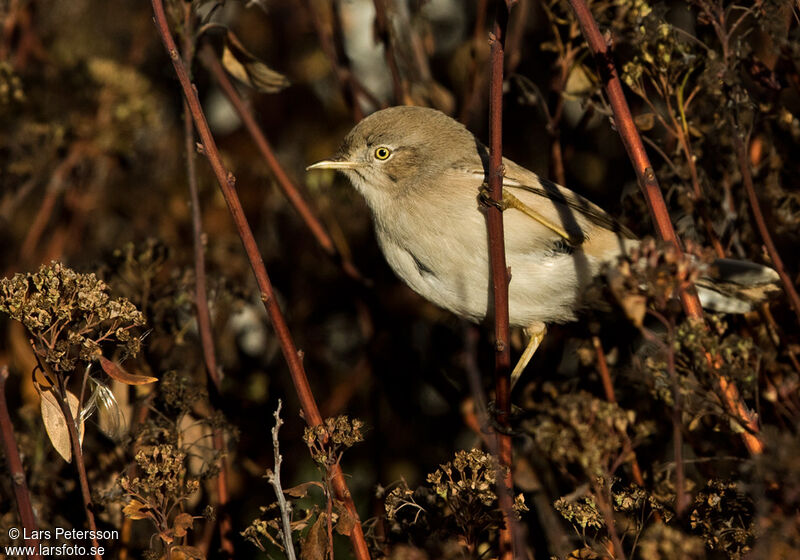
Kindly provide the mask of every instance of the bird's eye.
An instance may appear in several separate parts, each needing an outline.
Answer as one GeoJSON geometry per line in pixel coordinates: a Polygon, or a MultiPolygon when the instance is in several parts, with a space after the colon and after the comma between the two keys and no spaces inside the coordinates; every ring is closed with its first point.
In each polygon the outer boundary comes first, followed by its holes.
{"type": "Polygon", "coordinates": [[[379,147],[374,151],[375,158],[382,161],[388,159],[391,154],[391,152],[388,148],[384,147],[379,147]]]}

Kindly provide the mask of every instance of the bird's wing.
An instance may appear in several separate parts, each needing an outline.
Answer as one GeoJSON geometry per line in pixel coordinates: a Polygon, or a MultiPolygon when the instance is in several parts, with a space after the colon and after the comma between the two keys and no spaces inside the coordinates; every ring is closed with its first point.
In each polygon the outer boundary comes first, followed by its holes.
{"type": "Polygon", "coordinates": [[[598,206],[583,197],[564,187],[542,178],[509,160],[505,160],[506,172],[504,179],[504,188],[508,188],[514,194],[523,192],[532,194],[547,200],[549,204],[542,205],[535,199],[528,204],[535,204],[546,209],[553,208],[565,229],[570,230],[570,223],[580,227],[584,221],[590,225],[619,235],[625,238],[634,239],[635,234],[598,206]]]}
{"type": "MultiPolygon", "coordinates": [[[[504,159],[505,173],[503,183],[504,189],[527,208],[521,211],[530,217],[538,221],[574,245],[579,245],[585,240],[598,232],[611,233],[626,239],[635,239],[636,235],[616,220],[597,205],[568,189],[542,178],[510,160],[504,159]]],[[[467,172],[478,180],[483,181],[486,173],[484,169],[473,165],[463,171],[467,172]]]]}

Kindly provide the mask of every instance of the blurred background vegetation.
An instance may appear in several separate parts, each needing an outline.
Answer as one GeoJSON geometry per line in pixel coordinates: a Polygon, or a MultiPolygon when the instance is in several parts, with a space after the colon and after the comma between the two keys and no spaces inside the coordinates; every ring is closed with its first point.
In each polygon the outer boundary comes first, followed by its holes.
{"type": "MultiPolygon", "coordinates": [[[[126,529],[108,557],[224,557],[215,523],[227,514],[236,558],[281,557],[274,490],[262,475],[273,466],[272,414],[282,398],[283,488],[325,480],[312,457],[287,369],[223,198],[202,154],[197,159],[214,342],[223,379],[221,391],[208,390],[193,305],[195,277],[180,88],[145,2],[0,0],[0,266],[6,278],[56,261],[107,282],[111,298],[127,298],[144,316],[139,353],[101,346],[130,373],[158,377],[157,384],[126,386],[94,364],[92,374],[119,402],[86,421],[83,455],[100,528],[126,529]],[[161,529],[120,510],[134,498],[144,502],[158,494],[174,507],[161,529]],[[218,451],[210,444],[214,430],[225,432],[230,502],[215,512],[218,451]],[[165,538],[164,527],[177,528],[179,511],[196,515],[191,530],[165,538]],[[258,518],[249,535],[267,550],[263,553],[240,534],[258,518]],[[109,429],[122,415],[129,429],[109,429]]],[[[330,156],[357,119],[385,105],[420,104],[446,111],[487,141],[488,31],[496,10],[492,2],[448,0],[265,0],[187,3],[172,0],[166,7],[179,45],[194,44],[193,79],[225,163],[230,170],[324,417],[349,416],[335,425],[348,433],[341,462],[376,558],[494,558],[499,518],[493,494],[481,485],[492,462],[480,453],[455,454],[482,446],[470,369],[490,393],[493,358],[488,329],[472,327],[421,299],[393,276],[376,246],[366,205],[340,176],[303,172],[306,165],[330,156]],[[322,248],[277,186],[274,169],[262,157],[205,63],[208,47],[227,69],[286,172],[333,239],[337,251],[369,281],[358,281],[322,248]]],[[[790,558],[800,555],[799,316],[783,294],[748,315],[712,318],[710,330],[693,330],[671,304],[659,304],[664,285],[643,292],[668,326],[659,344],[645,341],[661,321],[633,324],[601,280],[596,299],[609,301],[574,324],[553,327],[514,394],[515,485],[529,509],[520,513],[526,542],[535,557],[790,558]],[[753,457],[741,441],[742,424],[725,410],[705,357],[711,354],[757,415],[766,451],[753,457]],[[598,368],[598,346],[609,364],[618,404],[608,403],[598,368]],[[634,483],[633,450],[645,486],[634,483]],[[624,548],[608,549],[614,532],[624,548]],[[676,468],[676,431],[683,461],[676,468]]],[[[680,237],[716,253],[770,265],[743,183],[742,164],[751,172],[767,228],[796,286],[800,208],[800,12],[792,0],[716,1],[595,0],[589,5],[607,37],[680,237]],[[737,137],[747,149],[737,160],[737,137]]],[[[602,81],[566,1],[520,0],[509,16],[504,104],[504,152],[511,159],[590,198],[642,237],[653,234],[648,212],[601,92],[602,81]]],[[[12,370],[5,392],[40,528],[86,526],[74,466],[62,461],[47,438],[33,375],[32,327],[8,309],[8,290],[0,330],[0,362],[12,370]]],[[[325,494],[314,485],[294,491],[296,540],[304,558],[326,557],[325,494]]],[[[1,479],[0,543],[8,544],[7,529],[19,525],[10,478],[1,479]]],[[[659,253],[649,261],[658,283],[674,273],[675,257],[659,253]]],[[[352,554],[346,538],[336,533],[332,549],[342,559],[352,554]]],[[[76,384],[91,356],[81,355],[75,374],[66,381],[76,384]]]]}

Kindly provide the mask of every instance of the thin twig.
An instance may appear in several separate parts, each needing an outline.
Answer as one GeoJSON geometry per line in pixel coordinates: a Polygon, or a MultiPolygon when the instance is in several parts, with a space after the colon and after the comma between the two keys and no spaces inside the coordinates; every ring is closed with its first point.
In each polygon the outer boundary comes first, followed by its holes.
{"type": "Polygon", "coordinates": [[[337,42],[337,32],[341,36],[337,6],[331,6],[330,16],[332,23],[332,29],[326,28],[319,14],[309,0],[302,0],[304,5],[311,18],[315,30],[318,36],[321,48],[328,59],[339,83],[346,102],[350,107],[352,112],[354,121],[358,122],[365,116],[360,104],[359,95],[361,95],[377,108],[381,107],[380,101],[360,83],[348,66],[342,43],[342,39],[339,35],[337,42]]]}
{"type": "MultiPolygon", "coordinates": [[[[195,273],[195,306],[202,351],[207,374],[217,394],[221,390],[221,378],[216,358],[208,303],[203,225],[199,198],[195,151],[194,126],[187,102],[183,101],[184,134],[188,183],[190,192],[193,230],[193,242],[195,273]]],[[[219,458],[219,471],[216,476],[217,494],[217,505],[219,512],[219,521],[220,549],[226,558],[233,558],[235,553],[234,544],[230,537],[232,530],[232,522],[227,507],[229,501],[228,478],[229,473],[225,447],[224,436],[220,428],[214,427],[212,440],[213,446],[219,458]]],[[[183,61],[186,67],[190,69],[195,50],[191,4],[184,3],[183,61]]]]}
{"type": "MultiPolygon", "coordinates": [[[[221,389],[221,379],[216,360],[208,301],[206,275],[204,234],[202,222],[202,212],[200,206],[195,155],[196,149],[192,117],[187,103],[184,100],[184,146],[186,154],[187,175],[192,215],[194,260],[195,266],[195,304],[197,315],[198,327],[206,370],[217,391],[221,389]]],[[[186,32],[185,37],[183,58],[185,66],[189,67],[192,55],[193,46],[190,33],[186,32]]]]}
{"type": "Polygon", "coordinates": [[[34,254],[37,245],[45,230],[59,198],[67,186],[67,177],[86,155],[90,149],[86,141],[73,142],[67,155],[54,170],[46,188],[41,204],[22,242],[19,255],[22,261],[35,261],[34,254]]]}
{"type": "MultiPolygon", "coordinates": [[[[551,114],[546,100],[539,91],[540,105],[547,121],[546,129],[551,138],[550,155],[550,165],[551,173],[557,183],[562,185],[566,184],[566,179],[560,134],[560,122],[562,118],[566,99],[564,90],[580,49],[572,44],[571,40],[568,45],[563,42],[557,25],[554,21],[556,17],[544,2],[542,6],[551,22],[552,31],[558,54],[556,63],[559,73],[552,90],[557,96],[556,106],[551,114]]],[[[577,23],[573,21],[570,25],[569,37],[573,36],[572,30],[577,31],[577,23]]]]}
{"type": "Polygon", "coordinates": [[[481,374],[477,362],[477,347],[479,336],[477,329],[474,325],[467,325],[464,330],[464,367],[467,373],[467,377],[472,397],[472,405],[476,425],[475,430],[492,454],[498,455],[495,440],[487,436],[490,432],[487,406],[483,388],[481,382],[481,374]]]}
{"type": "Polygon", "coordinates": [[[274,489],[281,514],[282,524],[282,536],[286,555],[289,560],[296,560],[296,554],[293,545],[291,523],[291,506],[287,501],[283,492],[280,480],[280,473],[282,458],[280,452],[278,435],[280,427],[283,425],[283,421],[280,417],[280,413],[282,406],[282,402],[279,398],[277,407],[273,415],[275,419],[275,425],[271,431],[273,447],[274,461],[274,471],[268,470],[266,477],[274,489]]]}
{"type": "Polygon", "coordinates": [[[333,501],[330,490],[330,480],[328,472],[326,472],[325,490],[326,504],[326,525],[327,533],[328,555],[329,560],[334,560],[333,543],[333,525],[332,521],[333,509],[333,501]]]}
{"type": "MultiPolygon", "coordinates": [[[[93,535],[98,533],[94,515],[94,508],[91,497],[86,470],[79,437],[75,421],[67,399],[67,392],[62,375],[57,375],[58,388],[52,386],[51,390],[62,411],[68,428],[72,450],[72,454],[79,477],[79,483],[88,525],[93,535]]],[[[99,549],[99,543],[96,538],[92,537],[92,544],[95,551],[99,549]]],[[[95,552],[95,560],[102,560],[102,556],[99,552],[95,552]]]]}
{"type": "MultiPolygon", "coordinates": [[[[322,418],[311,390],[301,359],[274,293],[266,268],[235,188],[235,177],[224,166],[195,89],[182,62],[169,28],[162,0],[152,0],[157,28],[178,77],[206,155],[221,189],[253,270],[261,295],[262,300],[276,333],[306,420],[312,426],[322,425],[322,418]]],[[[360,520],[340,466],[336,464],[329,468],[335,492],[354,519],[360,520]]],[[[359,521],[354,524],[350,537],[358,560],[369,559],[369,554],[362,527],[359,521]]]]}
{"type": "MultiPolygon", "coordinates": [[[[142,399],[134,401],[133,415],[129,431],[129,433],[137,433],[137,429],[143,425],[147,418],[151,410],[150,406],[156,391],[152,391],[142,399]]],[[[118,556],[119,560],[128,560],[131,553],[131,542],[133,519],[130,517],[124,516],[121,532],[120,543],[121,549],[118,556]]],[[[127,476],[132,479],[136,474],[136,463],[131,463],[127,469],[127,476]]],[[[129,392],[134,393],[133,386],[129,386],[129,392]]]]}
{"type": "MultiPolygon", "coordinates": [[[[632,162],[640,185],[658,233],[662,239],[681,249],[680,243],[670,219],[669,214],[654,171],[651,165],[624,95],[621,81],[605,40],[585,0],[568,0],[580,24],[584,36],[595,57],[614,116],[614,122],[632,162]]],[[[758,434],[758,427],[753,417],[742,400],[735,386],[722,376],[717,376],[717,382],[721,391],[724,401],[733,414],[748,426],[749,430],[742,432],[742,438],[752,454],[762,454],[764,445],[758,434]]],[[[703,313],[696,289],[691,285],[680,293],[680,298],[686,315],[693,320],[703,320],[703,313]]]]}
{"type": "MultiPolygon", "coordinates": [[[[598,370],[600,374],[607,401],[611,403],[617,403],[617,401],[610,373],[600,338],[596,335],[592,335],[592,340],[596,353],[598,370]]],[[[644,481],[641,469],[639,465],[638,460],[632,445],[626,433],[625,438],[631,449],[631,465],[633,481],[640,486],[644,488],[644,481]]]]}
{"type": "Polygon", "coordinates": [[[39,546],[39,539],[35,538],[37,526],[32,507],[30,495],[27,485],[25,475],[15,437],[13,425],[9,413],[5,393],[6,382],[9,375],[8,368],[4,365],[0,371],[0,434],[10,477],[14,491],[18,511],[21,523],[24,528],[25,540],[25,546],[34,548],[36,552],[29,555],[29,558],[38,559],[43,558],[38,554],[39,546]]]}
{"type": "Polygon", "coordinates": [[[386,0],[373,0],[376,12],[375,23],[377,37],[384,46],[384,52],[386,59],[392,78],[394,100],[395,104],[406,104],[406,89],[399,70],[393,44],[391,31],[386,8],[386,0]]]}
{"type": "Polygon", "coordinates": [[[678,517],[682,516],[689,504],[685,486],[685,474],[683,456],[682,407],[682,399],[675,364],[675,328],[674,321],[654,310],[647,311],[663,324],[667,332],[667,338],[666,343],[651,331],[643,327],[640,330],[646,339],[660,348],[665,355],[666,359],[667,370],[671,381],[673,402],[672,413],[674,454],[675,464],[675,486],[676,490],[675,511],[678,517]]]}
{"type": "Polygon", "coordinates": [[[323,250],[340,265],[346,274],[356,280],[363,282],[363,277],[349,258],[345,257],[337,248],[330,235],[308,204],[277,158],[271,145],[251,112],[228,77],[212,47],[206,43],[202,49],[200,57],[206,67],[212,74],[225,95],[242,121],[265,161],[272,171],[280,188],[323,250]]]}
{"type": "Polygon", "coordinates": [[[462,109],[459,117],[459,121],[467,125],[472,121],[472,115],[475,110],[483,90],[485,74],[479,71],[478,59],[480,51],[480,47],[486,36],[486,16],[488,0],[478,0],[476,8],[476,18],[473,35],[473,57],[471,58],[466,88],[462,101],[462,109]]]}
{"type": "Polygon", "coordinates": [[[625,560],[626,556],[617,530],[614,518],[614,512],[610,502],[610,492],[606,492],[605,484],[601,485],[593,481],[592,485],[597,506],[606,522],[606,526],[611,539],[611,557],[615,560],[625,560]]]}
{"type": "Polygon", "coordinates": [[[705,229],[707,238],[716,252],[718,258],[725,258],[726,254],[717,234],[714,230],[712,221],[708,211],[706,199],[698,174],[695,155],[692,150],[687,121],[685,115],[689,100],[683,101],[683,90],[691,71],[684,78],[683,82],[677,88],[677,98],[679,113],[681,117],[681,123],[678,123],[671,105],[670,96],[665,94],[664,98],[667,105],[667,112],[673,124],[673,132],[678,140],[684,155],[689,170],[693,193],[693,201],[705,229]]]}
{"type": "Polygon", "coordinates": [[[763,214],[755,191],[751,169],[748,160],[744,141],[738,128],[734,123],[733,139],[736,156],[738,161],[742,179],[757,228],[775,269],[780,277],[786,294],[799,322],[800,322],[800,298],[792,280],[786,270],[782,259],[773,240],[763,214]]]}

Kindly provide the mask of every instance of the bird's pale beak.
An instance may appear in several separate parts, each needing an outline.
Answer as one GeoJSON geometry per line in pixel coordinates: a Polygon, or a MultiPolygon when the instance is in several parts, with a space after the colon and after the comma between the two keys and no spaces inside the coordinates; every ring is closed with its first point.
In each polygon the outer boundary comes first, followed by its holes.
{"type": "Polygon", "coordinates": [[[358,166],[358,163],[350,161],[334,160],[324,160],[319,162],[318,162],[311,165],[306,168],[307,171],[319,169],[326,169],[341,170],[352,169],[358,166]]]}

